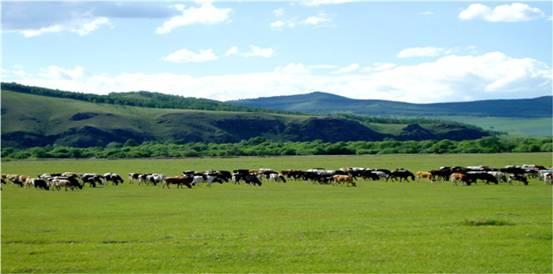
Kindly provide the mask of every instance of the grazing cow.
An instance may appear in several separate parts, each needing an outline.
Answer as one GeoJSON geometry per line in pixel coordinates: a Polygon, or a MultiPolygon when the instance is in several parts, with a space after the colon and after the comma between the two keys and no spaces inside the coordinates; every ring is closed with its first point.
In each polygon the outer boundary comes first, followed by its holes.
{"type": "MultiPolygon", "coordinates": [[[[209,170],[211,171],[207,171],[203,174],[205,174],[209,176],[213,176],[217,178],[219,180],[223,182],[227,182],[232,179],[232,173],[228,172],[230,171],[220,170],[209,170]]],[[[186,174],[184,171],[183,174],[186,174]]]]}
{"type": "Polygon", "coordinates": [[[344,184],[347,186],[351,186],[356,187],[356,183],[354,181],[352,176],[350,175],[335,175],[331,177],[336,184],[344,184]]]}
{"type": "Polygon", "coordinates": [[[164,181],[165,182],[164,187],[165,185],[168,189],[171,184],[177,185],[177,188],[179,188],[184,185],[185,186],[192,189],[193,177],[187,176],[176,176],[174,177],[166,177],[164,181]]]}
{"type": "Polygon", "coordinates": [[[124,181],[121,176],[115,173],[105,173],[103,176],[107,182],[111,181],[114,185],[122,184],[124,181]]]}
{"type": "Polygon", "coordinates": [[[553,173],[546,173],[544,176],[544,183],[547,184],[553,184],[553,173]]]}
{"type": "Polygon", "coordinates": [[[411,172],[407,170],[403,169],[396,169],[395,171],[391,172],[390,178],[393,180],[399,179],[400,182],[404,180],[409,181],[409,177],[410,178],[414,181],[415,179],[415,175],[411,172]]]}
{"type": "Polygon", "coordinates": [[[22,176],[14,174],[7,174],[6,177],[8,181],[12,182],[12,184],[17,185],[21,187],[23,187],[24,183],[25,179],[26,181],[27,176],[22,176]]]}
{"type": "Polygon", "coordinates": [[[49,190],[50,186],[49,188],[48,182],[44,179],[37,178],[33,179],[33,183],[34,187],[38,189],[49,190]]]}
{"type": "Polygon", "coordinates": [[[546,184],[547,182],[547,180],[546,179],[548,174],[553,174],[553,169],[549,169],[551,170],[542,170],[538,171],[538,176],[537,174],[538,179],[544,181],[546,184]]]}
{"type": "Polygon", "coordinates": [[[139,176],[142,174],[138,173],[129,173],[128,176],[129,183],[131,183],[138,182],[139,178],[139,176]]]}
{"type": "Polygon", "coordinates": [[[96,184],[104,185],[104,181],[105,177],[101,175],[92,173],[85,173],[80,177],[83,182],[83,184],[88,183],[90,186],[95,188],[98,185],[96,184]]]}
{"type": "Polygon", "coordinates": [[[416,173],[416,177],[420,179],[427,179],[431,181],[432,181],[432,174],[430,172],[424,171],[419,171],[416,173]]]}
{"type": "Polygon", "coordinates": [[[271,174],[277,174],[277,172],[271,169],[267,168],[261,168],[257,170],[251,170],[250,173],[265,177],[265,179],[269,179],[271,174]]]}
{"type": "Polygon", "coordinates": [[[26,176],[21,176],[19,177],[23,177],[25,178],[21,178],[19,179],[23,182],[23,186],[28,188],[33,187],[34,187],[34,179],[30,177],[26,176]]]}
{"type": "Polygon", "coordinates": [[[147,184],[151,182],[148,180],[148,176],[153,175],[148,173],[149,174],[139,174],[138,177],[138,182],[139,186],[141,184],[147,184]]]}
{"type": "Polygon", "coordinates": [[[214,183],[218,183],[222,184],[224,181],[220,178],[216,176],[205,174],[196,174],[192,176],[193,178],[192,185],[198,185],[201,183],[208,183],[209,187],[210,186],[214,183]]]}
{"type": "Polygon", "coordinates": [[[528,182],[527,177],[521,174],[513,174],[509,176],[509,182],[513,181],[517,181],[521,182],[525,185],[528,185],[528,182]]]}
{"type": "Polygon", "coordinates": [[[366,169],[359,173],[359,175],[360,177],[366,180],[370,179],[373,180],[379,180],[380,178],[380,176],[376,173],[377,172],[372,170],[366,169]]]}
{"type": "Polygon", "coordinates": [[[478,180],[482,180],[486,182],[486,184],[492,183],[497,184],[499,183],[496,177],[484,171],[485,172],[474,171],[470,171],[465,174],[469,181],[476,183],[478,180]]]}
{"type": "Polygon", "coordinates": [[[83,184],[82,186],[75,177],[70,177],[56,176],[55,178],[54,176],[52,181],[54,186],[58,191],[63,187],[67,192],[67,189],[75,190],[76,188],[81,189],[83,188],[83,184]]]}
{"type": "Polygon", "coordinates": [[[500,171],[488,171],[487,173],[493,176],[497,179],[498,182],[502,182],[509,183],[511,182],[511,176],[509,176],[506,174],[500,171]]]}
{"type": "Polygon", "coordinates": [[[439,180],[446,181],[450,179],[450,176],[452,172],[452,169],[449,167],[440,167],[439,169],[435,169],[430,171],[432,178],[432,180],[439,180]]]}
{"type": "Polygon", "coordinates": [[[281,174],[275,173],[273,173],[269,175],[269,181],[280,182],[286,183],[286,181],[285,177],[281,174]]]}
{"type": "Polygon", "coordinates": [[[243,177],[243,181],[244,179],[245,183],[255,186],[261,186],[262,184],[261,182],[257,176],[253,174],[249,174],[244,176],[243,177]]]}
{"type": "Polygon", "coordinates": [[[287,169],[289,170],[282,170],[281,173],[284,176],[289,179],[298,179],[302,177],[303,171],[301,170],[287,169]]]}
{"type": "Polygon", "coordinates": [[[164,175],[155,173],[151,174],[152,173],[149,173],[145,174],[139,174],[137,177],[139,186],[141,184],[151,184],[155,186],[159,183],[163,182],[163,181],[165,177],[164,175]]]}
{"type": "Polygon", "coordinates": [[[450,175],[450,181],[456,185],[461,182],[461,183],[465,183],[468,187],[469,186],[471,185],[471,181],[468,178],[466,174],[462,173],[455,172],[450,175]]]}
{"type": "Polygon", "coordinates": [[[390,178],[390,174],[383,171],[378,170],[371,172],[373,173],[377,176],[378,176],[379,179],[385,179],[387,182],[390,178]]]}

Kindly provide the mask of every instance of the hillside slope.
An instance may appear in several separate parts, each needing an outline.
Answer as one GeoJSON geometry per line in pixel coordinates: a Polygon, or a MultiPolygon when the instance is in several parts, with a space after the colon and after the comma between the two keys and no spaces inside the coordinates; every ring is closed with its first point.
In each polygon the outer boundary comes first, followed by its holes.
{"type": "Polygon", "coordinates": [[[552,96],[546,96],[528,99],[489,100],[466,102],[419,104],[380,100],[359,100],[321,92],[314,92],[306,94],[286,96],[266,97],[233,101],[228,102],[236,105],[287,111],[299,111],[306,113],[326,114],[331,113],[350,113],[362,115],[405,116],[429,117],[452,116],[482,116],[528,118],[545,117],[550,117],[553,110],[552,103],[552,96]]]}
{"type": "Polygon", "coordinates": [[[211,142],[218,143],[235,142],[259,136],[274,140],[304,141],[317,139],[330,142],[361,140],[382,140],[386,138],[405,140],[442,139],[446,138],[455,140],[480,138],[489,134],[481,129],[456,123],[429,122],[413,123],[371,123],[359,120],[336,117],[327,117],[247,112],[191,110],[160,108],[150,108],[110,104],[100,104],[71,99],[43,96],[6,90],[2,90],[2,143],[3,147],[14,146],[26,147],[58,144],[82,147],[91,146],[103,146],[113,142],[124,142],[131,141],[138,143],[149,141],[182,143],[191,142],[211,142]]]}

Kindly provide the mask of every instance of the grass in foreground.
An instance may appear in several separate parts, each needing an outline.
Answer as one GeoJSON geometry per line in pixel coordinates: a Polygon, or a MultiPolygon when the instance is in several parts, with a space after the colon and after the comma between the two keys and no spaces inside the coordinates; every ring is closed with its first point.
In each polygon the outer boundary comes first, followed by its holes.
{"type": "MultiPolygon", "coordinates": [[[[456,187],[451,184],[363,182],[356,188],[315,185],[297,181],[284,184],[268,183],[259,188],[242,185],[224,185],[204,186],[191,190],[127,185],[71,192],[45,192],[8,186],[2,190],[2,271],[7,272],[200,272],[422,272],[551,272],[551,187],[532,180],[528,187],[520,185],[478,185],[467,187],[456,187]]],[[[134,171],[157,171],[173,176],[186,169],[195,169],[251,167],[293,168],[359,166],[392,168],[403,167],[415,170],[433,168],[443,165],[487,164],[496,166],[529,162],[551,165],[551,154],[499,154],[495,155],[411,155],[298,157],[164,160],[80,161],[27,161],[3,163],[2,172],[32,174],[67,170],[102,172],[113,171],[125,174],[134,171]]]]}

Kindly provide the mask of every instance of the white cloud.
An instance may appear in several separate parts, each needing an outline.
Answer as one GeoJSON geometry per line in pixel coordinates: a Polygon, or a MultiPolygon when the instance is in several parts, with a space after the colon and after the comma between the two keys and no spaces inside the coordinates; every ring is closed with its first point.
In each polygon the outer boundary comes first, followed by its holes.
{"type": "Polygon", "coordinates": [[[180,15],[172,17],[164,22],[163,24],[156,29],[156,34],[166,34],[179,27],[197,24],[211,25],[225,22],[229,20],[232,9],[228,8],[224,8],[220,9],[215,7],[210,1],[201,1],[199,7],[187,7],[182,4],[177,4],[173,7],[182,13],[180,15]]]}
{"type": "Polygon", "coordinates": [[[276,19],[269,24],[272,29],[277,30],[281,30],[286,27],[289,28],[294,28],[299,25],[317,27],[325,24],[331,22],[331,19],[328,14],[322,12],[315,15],[309,16],[303,19],[295,17],[289,18],[283,18],[284,12],[281,8],[274,11],[276,19]]]}
{"type": "Polygon", "coordinates": [[[492,22],[511,22],[528,21],[544,17],[544,13],[538,8],[534,8],[524,3],[516,3],[499,5],[493,8],[483,4],[477,3],[470,5],[459,13],[458,17],[462,20],[482,20],[492,22]]]}
{"type": "Polygon", "coordinates": [[[333,73],[339,74],[343,74],[350,73],[356,71],[360,68],[360,65],[355,63],[344,67],[340,68],[333,73]]]}
{"type": "MultiPolygon", "coordinates": [[[[84,76],[84,68],[80,66],[76,66],[73,68],[68,69],[57,66],[52,65],[41,69],[38,75],[39,77],[52,79],[59,80],[78,80],[84,76]]],[[[23,72],[21,69],[19,73],[23,72]]]]}
{"type": "Polygon", "coordinates": [[[322,13],[315,16],[310,16],[308,17],[304,20],[301,22],[307,25],[317,25],[331,21],[327,14],[322,13]]]}
{"type": "Polygon", "coordinates": [[[407,48],[400,51],[397,55],[398,58],[421,57],[433,57],[450,53],[452,49],[448,49],[433,47],[414,47],[412,48],[407,48]]]}
{"type": "Polygon", "coordinates": [[[254,45],[250,45],[250,51],[242,54],[242,56],[247,57],[258,57],[269,58],[273,56],[274,52],[275,51],[271,48],[262,48],[258,46],[254,45]]]}
{"type": "Polygon", "coordinates": [[[270,23],[270,27],[274,29],[280,29],[286,25],[287,24],[283,21],[281,20],[278,20],[274,21],[270,23]]]}
{"type": "Polygon", "coordinates": [[[54,66],[45,69],[38,73],[23,73],[19,77],[8,71],[5,81],[15,81],[24,84],[84,92],[105,93],[117,91],[148,90],[187,96],[224,100],[265,96],[286,95],[316,90],[327,91],[354,98],[368,98],[426,103],[433,102],[502,98],[522,98],[540,96],[551,93],[553,77],[553,72],[548,65],[531,58],[514,58],[499,52],[490,52],[477,55],[447,55],[434,60],[410,65],[401,65],[377,63],[370,66],[371,70],[362,70],[356,69],[354,73],[334,74],[311,70],[311,66],[300,63],[288,64],[267,72],[197,76],[174,73],[124,73],[112,75],[84,73],[84,69],[78,67],[66,69],[54,66]]]}
{"type": "Polygon", "coordinates": [[[187,49],[180,49],[162,58],[165,62],[182,63],[198,63],[212,61],[219,59],[215,54],[212,49],[205,49],[201,50],[196,53],[187,49]]]}
{"type": "Polygon", "coordinates": [[[285,14],[285,10],[282,8],[278,8],[279,9],[275,9],[273,12],[276,18],[277,17],[281,17],[285,14]]]}
{"type": "Polygon", "coordinates": [[[96,17],[98,18],[84,19],[74,20],[62,25],[62,24],[51,25],[46,27],[42,27],[37,29],[26,29],[18,30],[23,36],[28,38],[33,37],[39,36],[46,33],[68,32],[72,32],[77,34],[81,36],[84,36],[98,29],[102,26],[112,26],[108,18],[104,17],[96,17]]]}
{"type": "Polygon", "coordinates": [[[309,6],[332,5],[341,4],[342,4],[360,1],[358,0],[306,0],[301,2],[304,3],[302,4],[309,6]]]}
{"type": "Polygon", "coordinates": [[[374,63],[370,66],[364,67],[362,70],[362,72],[371,73],[378,72],[382,71],[389,70],[397,66],[396,64],[390,63],[381,63],[378,62],[374,63]]]}
{"type": "Polygon", "coordinates": [[[314,65],[310,65],[309,68],[312,69],[334,69],[338,67],[337,65],[325,64],[318,64],[314,65]]]}
{"type": "Polygon", "coordinates": [[[230,48],[225,52],[225,56],[232,56],[238,54],[239,51],[238,47],[234,46],[230,48]]]}

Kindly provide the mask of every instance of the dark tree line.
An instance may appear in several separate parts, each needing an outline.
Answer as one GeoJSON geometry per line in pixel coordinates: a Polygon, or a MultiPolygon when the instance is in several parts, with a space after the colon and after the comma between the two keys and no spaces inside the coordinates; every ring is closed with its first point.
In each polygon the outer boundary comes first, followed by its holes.
{"type": "Polygon", "coordinates": [[[96,147],[80,148],[61,146],[51,146],[22,149],[2,147],[2,160],[14,159],[51,158],[106,158],[110,159],[125,158],[144,158],[155,157],[166,158],[215,156],[219,157],[236,156],[267,156],[290,155],[336,155],[391,154],[402,153],[413,154],[434,153],[438,154],[447,153],[491,153],[514,152],[553,152],[552,138],[509,138],[487,137],[476,140],[453,141],[449,140],[407,141],[388,140],[375,142],[363,141],[340,142],[332,143],[319,141],[299,142],[281,142],[269,141],[259,136],[251,139],[237,143],[218,144],[210,143],[196,143],[180,144],[145,142],[139,145],[130,140],[123,144],[119,143],[111,143],[105,147],[96,147]]]}

